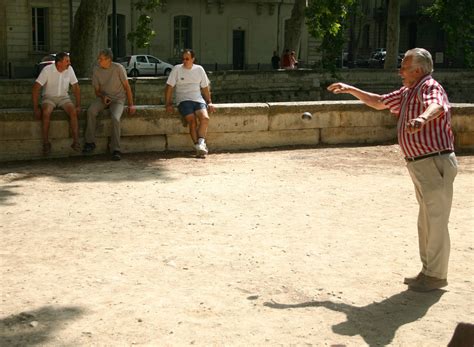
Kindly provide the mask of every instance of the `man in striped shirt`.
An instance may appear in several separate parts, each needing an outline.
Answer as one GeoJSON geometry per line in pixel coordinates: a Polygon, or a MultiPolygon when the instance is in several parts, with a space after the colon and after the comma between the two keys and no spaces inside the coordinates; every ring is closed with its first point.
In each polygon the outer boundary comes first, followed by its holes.
{"type": "Polygon", "coordinates": [[[353,86],[338,82],[330,85],[327,89],[335,94],[349,93],[371,107],[379,110],[388,109],[398,118],[398,141],[407,162],[407,167],[415,187],[417,200],[419,204],[418,225],[419,250],[423,268],[417,276],[403,279],[411,290],[426,292],[447,286],[447,278],[450,244],[448,225],[452,202],[454,180],[457,173],[457,162],[454,152],[454,139],[451,127],[451,117],[450,106],[446,93],[441,85],[432,78],[433,64],[431,55],[426,49],[414,48],[406,52],[399,71],[404,87],[390,93],[381,95],[361,90],[353,86]]]}

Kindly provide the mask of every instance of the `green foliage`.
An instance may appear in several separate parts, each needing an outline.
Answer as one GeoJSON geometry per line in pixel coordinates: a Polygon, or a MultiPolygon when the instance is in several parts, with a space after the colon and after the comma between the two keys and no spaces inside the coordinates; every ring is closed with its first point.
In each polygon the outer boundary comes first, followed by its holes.
{"type": "Polygon", "coordinates": [[[447,48],[447,54],[451,59],[461,52],[464,57],[464,63],[466,67],[474,68],[474,7],[471,0],[434,0],[431,6],[424,8],[423,12],[437,21],[441,26],[446,36],[447,48]]]}
{"type": "Polygon", "coordinates": [[[141,48],[145,48],[150,46],[152,40],[156,34],[152,27],[153,21],[152,17],[148,14],[151,14],[157,10],[160,4],[160,0],[139,0],[132,3],[137,11],[142,12],[137,21],[135,30],[127,34],[127,39],[138,47],[141,48]]]}
{"type": "Polygon", "coordinates": [[[310,34],[314,37],[321,40],[322,62],[322,67],[334,72],[336,67],[336,59],[340,57],[343,45],[345,41],[345,32],[348,22],[348,14],[352,7],[356,4],[357,0],[310,0],[306,12],[306,22],[308,26],[310,34]]]}

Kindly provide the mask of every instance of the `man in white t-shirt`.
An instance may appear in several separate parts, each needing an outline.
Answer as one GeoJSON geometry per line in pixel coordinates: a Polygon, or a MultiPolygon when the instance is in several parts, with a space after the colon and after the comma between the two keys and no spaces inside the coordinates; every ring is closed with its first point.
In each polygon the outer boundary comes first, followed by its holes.
{"type": "Polygon", "coordinates": [[[73,137],[73,142],[71,146],[76,152],[81,150],[78,137],[78,116],[80,113],[80,90],[78,82],[70,61],[69,54],[65,52],[61,52],[56,55],[55,60],[55,64],[48,65],[43,69],[33,85],[32,94],[32,98],[35,118],[42,121],[43,154],[48,155],[51,151],[51,144],[49,140],[50,117],[53,110],[57,107],[61,107],[69,115],[71,132],[73,137]],[[69,96],[69,87],[71,84],[74,95],[76,104],[74,105],[69,96]],[[39,96],[41,87],[43,89],[41,109],[39,105],[39,96]]]}
{"type": "Polygon", "coordinates": [[[165,90],[165,97],[166,111],[171,114],[174,110],[172,100],[173,88],[176,88],[176,103],[183,120],[188,123],[190,135],[193,141],[197,156],[202,158],[206,156],[208,152],[206,140],[209,118],[207,108],[211,112],[215,111],[214,105],[212,104],[210,90],[209,86],[210,82],[203,67],[194,63],[195,59],[195,53],[190,49],[185,49],[182,54],[182,59],[183,63],[175,66],[168,77],[167,84],[165,90]]]}

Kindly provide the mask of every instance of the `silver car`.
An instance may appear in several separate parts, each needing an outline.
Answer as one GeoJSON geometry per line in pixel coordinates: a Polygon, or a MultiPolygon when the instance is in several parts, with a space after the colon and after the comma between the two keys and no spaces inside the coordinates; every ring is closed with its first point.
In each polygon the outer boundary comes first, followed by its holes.
{"type": "Polygon", "coordinates": [[[117,61],[124,66],[126,70],[128,75],[133,77],[144,76],[159,76],[161,75],[168,76],[174,66],[165,62],[156,57],[149,55],[132,55],[117,59],[119,60],[117,61]]]}

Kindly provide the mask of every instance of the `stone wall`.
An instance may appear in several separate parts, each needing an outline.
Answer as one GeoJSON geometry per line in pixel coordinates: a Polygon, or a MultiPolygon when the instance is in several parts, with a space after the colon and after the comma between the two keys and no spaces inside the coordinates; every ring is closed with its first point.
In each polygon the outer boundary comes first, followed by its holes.
{"type": "MultiPolygon", "coordinates": [[[[337,80],[341,80],[372,92],[385,93],[401,87],[401,81],[394,71],[362,69],[358,70],[342,70],[337,78],[325,73],[314,70],[276,71],[221,71],[209,73],[214,103],[272,102],[335,100],[355,100],[349,95],[337,95],[329,94],[326,90],[327,85],[337,80]]],[[[435,72],[434,77],[444,86],[448,93],[450,101],[456,103],[474,103],[474,71],[464,70],[444,70],[435,72]]],[[[21,80],[0,80],[0,108],[32,108],[31,99],[31,89],[34,81],[30,78],[21,80]]],[[[164,89],[166,81],[166,77],[130,79],[136,105],[164,105],[164,89]]],[[[81,79],[80,83],[82,94],[82,106],[87,107],[95,96],[89,79],[81,79]]]]}
{"type": "MultiPolygon", "coordinates": [[[[371,144],[394,143],[396,139],[396,120],[388,111],[376,111],[357,101],[319,101],[314,102],[260,103],[238,104],[218,104],[216,113],[212,114],[208,137],[210,151],[226,151],[286,146],[308,146],[346,144],[371,144]],[[301,115],[305,110],[313,113],[313,119],[309,121],[302,120],[301,115]]],[[[139,106],[135,116],[124,116],[122,123],[122,149],[124,153],[137,152],[188,151],[192,150],[192,143],[185,127],[181,123],[177,114],[168,115],[163,106],[139,106]]],[[[0,109],[0,161],[21,160],[41,158],[41,122],[34,120],[30,109],[0,109]]],[[[453,104],[453,126],[456,138],[457,151],[474,151],[474,104],[453,104]]],[[[50,137],[52,144],[52,157],[64,157],[81,155],[70,150],[71,139],[69,132],[69,123],[65,112],[57,110],[53,115],[51,125],[50,137]]],[[[100,115],[98,122],[96,154],[106,153],[110,131],[110,120],[108,114],[100,115]]],[[[82,139],[85,124],[83,111],[80,122],[82,139]]]]}

